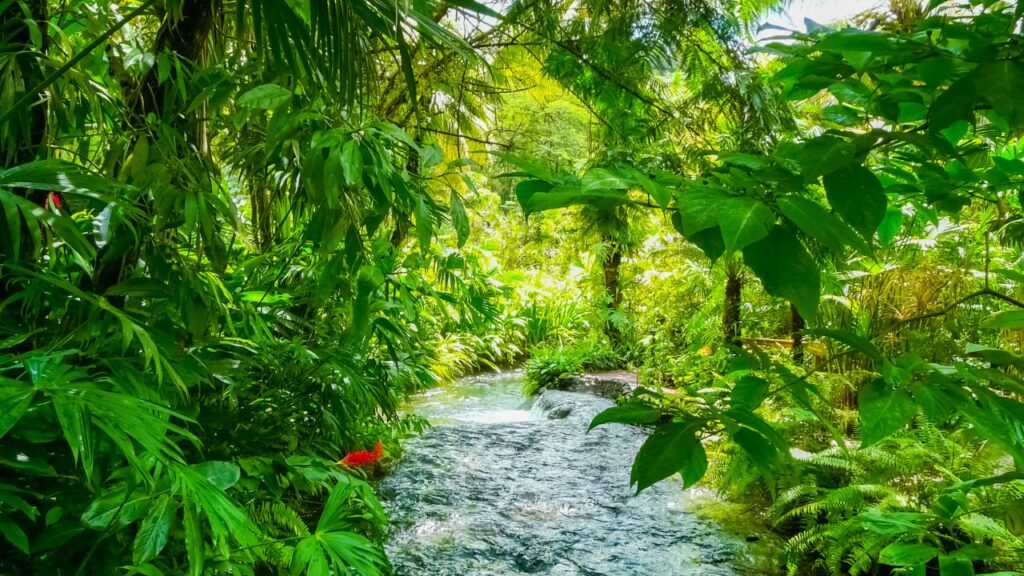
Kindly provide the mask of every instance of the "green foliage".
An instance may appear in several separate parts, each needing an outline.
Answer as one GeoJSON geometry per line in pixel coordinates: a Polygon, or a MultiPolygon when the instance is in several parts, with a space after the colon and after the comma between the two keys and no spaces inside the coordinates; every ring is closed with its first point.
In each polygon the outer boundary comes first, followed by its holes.
{"type": "Polygon", "coordinates": [[[604,342],[584,341],[571,346],[534,349],[525,365],[527,382],[524,388],[525,395],[533,395],[546,387],[557,387],[559,382],[581,375],[585,372],[606,370],[618,367],[620,361],[617,353],[604,342]]]}

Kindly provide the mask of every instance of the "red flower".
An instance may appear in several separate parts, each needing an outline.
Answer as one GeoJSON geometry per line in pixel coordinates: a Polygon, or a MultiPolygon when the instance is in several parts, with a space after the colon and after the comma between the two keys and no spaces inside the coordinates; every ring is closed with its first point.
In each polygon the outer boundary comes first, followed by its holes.
{"type": "Polygon", "coordinates": [[[383,446],[379,440],[372,451],[364,450],[350,452],[338,463],[350,467],[362,467],[371,465],[377,462],[382,455],[383,446]]]}
{"type": "Polygon", "coordinates": [[[47,207],[57,209],[61,208],[61,201],[59,196],[55,193],[50,193],[47,199],[44,203],[47,207]]]}

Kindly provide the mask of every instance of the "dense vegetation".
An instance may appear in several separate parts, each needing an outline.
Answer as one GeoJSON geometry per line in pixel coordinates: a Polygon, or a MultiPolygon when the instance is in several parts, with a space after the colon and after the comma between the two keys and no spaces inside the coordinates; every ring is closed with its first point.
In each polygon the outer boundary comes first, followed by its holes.
{"type": "Polygon", "coordinates": [[[677,474],[749,506],[750,522],[768,521],[786,541],[781,560],[790,574],[1011,574],[1024,569],[1024,107],[1024,6],[999,2],[899,2],[835,28],[808,22],[807,30],[754,41],[758,24],[776,3],[760,0],[686,0],[478,3],[473,0],[148,0],[144,2],[0,0],[0,574],[388,574],[385,515],[367,479],[425,424],[400,410],[407,396],[472,371],[525,364],[531,392],[583,371],[636,368],[643,387],[594,420],[651,427],[631,473],[638,490],[677,474]]]}

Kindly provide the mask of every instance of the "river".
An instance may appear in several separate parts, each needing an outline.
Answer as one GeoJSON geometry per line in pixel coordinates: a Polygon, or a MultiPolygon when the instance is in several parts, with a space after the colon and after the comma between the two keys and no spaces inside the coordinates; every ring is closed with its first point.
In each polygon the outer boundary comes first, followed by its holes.
{"type": "Polygon", "coordinates": [[[545,391],[536,399],[524,399],[519,392],[524,379],[519,372],[466,378],[452,385],[429,392],[415,400],[411,410],[429,420],[434,426],[421,436],[407,441],[404,457],[380,488],[393,525],[387,549],[398,576],[514,576],[534,574],[560,576],[723,576],[736,574],[730,565],[743,546],[707,521],[684,510],[686,493],[675,479],[660,483],[637,496],[629,486],[629,469],[634,455],[645,437],[642,429],[610,424],[586,433],[591,417],[613,403],[601,397],[571,392],[545,391]]]}

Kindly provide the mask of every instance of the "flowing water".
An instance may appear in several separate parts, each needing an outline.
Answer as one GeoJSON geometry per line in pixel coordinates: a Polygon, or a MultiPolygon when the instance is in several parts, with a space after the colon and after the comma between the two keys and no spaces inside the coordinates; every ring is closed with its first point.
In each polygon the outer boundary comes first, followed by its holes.
{"type": "Polygon", "coordinates": [[[721,576],[734,574],[729,564],[742,545],[703,520],[683,510],[685,493],[677,481],[663,482],[635,496],[628,483],[631,460],[645,436],[640,429],[610,424],[585,433],[592,416],[612,404],[609,400],[581,393],[546,391],[536,400],[525,400],[520,394],[523,376],[515,373],[468,378],[418,399],[412,409],[435,426],[420,437],[407,442],[403,460],[381,486],[393,524],[387,549],[398,576],[506,576],[534,574],[568,576],[721,576]]]}

